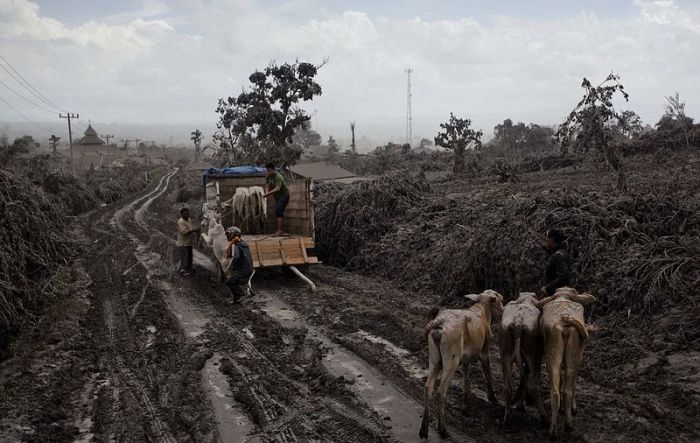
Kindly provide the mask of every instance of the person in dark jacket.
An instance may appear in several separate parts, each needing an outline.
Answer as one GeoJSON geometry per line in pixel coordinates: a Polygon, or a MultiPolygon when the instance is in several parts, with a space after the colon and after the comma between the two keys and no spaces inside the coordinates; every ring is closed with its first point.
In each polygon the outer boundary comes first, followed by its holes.
{"type": "Polygon", "coordinates": [[[544,285],[540,290],[540,294],[543,296],[553,295],[557,288],[568,286],[571,281],[571,257],[564,247],[565,236],[560,230],[552,229],[546,233],[544,246],[547,252],[544,274],[544,285]]]}
{"type": "Polygon", "coordinates": [[[225,233],[229,243],[226,252],[226,257],[232,259],[227,270],[228,277],[225,283],[230,290],[233,296],[233,303],[236,303],[245,296],[245,287],[254,272],[253,266],[252,257],[247,243],[241,239],[241,230],[237,227],[233,226],[226,229],[225,233]]]}

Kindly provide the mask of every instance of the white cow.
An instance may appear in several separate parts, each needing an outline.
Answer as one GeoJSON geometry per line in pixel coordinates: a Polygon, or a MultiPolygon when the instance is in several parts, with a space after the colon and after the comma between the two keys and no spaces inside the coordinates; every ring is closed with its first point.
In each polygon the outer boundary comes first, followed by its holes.
{"type": "Polygon", "coordinates": [[[264,196],[264,189],[259,186],[253,186],[248,189],[247,212],[249,216],[250,226],[248,226],[248,231],[253,234],[258,233],[263,233],[267,219],[267,213],[266,200],[264,196]]]}
{"type": "Polygon", "coordinates": [[[237,226],[244,231],[248,231],[249,217],[248,203],[249,193],[248,188],[242,187],[237,187],[234,195],[230,201],[230,205],[232,208],[233,217],[232,218],[232,225],[237,226]]]}

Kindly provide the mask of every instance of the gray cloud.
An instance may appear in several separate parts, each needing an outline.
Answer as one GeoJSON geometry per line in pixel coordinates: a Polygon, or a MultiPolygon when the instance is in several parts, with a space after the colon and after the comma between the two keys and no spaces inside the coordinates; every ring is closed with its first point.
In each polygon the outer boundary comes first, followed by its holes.
{"type": "MultiPolygon", "coordinates": [[[[579,99],[581,77],[601,79],[612,69],[621,74],[631,102],[621,106],[639,111],[645,121],[653,123],[662,114],[663,97],[678,90],[687,101],[690,116],[700,111],[700,90],[696,79],[700,64],[696,55],[700,40],[700,8],[680,7],[672,1],[636,1],[636,16],[603,19],[589,14],[547,20],[502,16],[479,20],[468,17],[434,21],[373,16],[361,11],[331,12],[313,1],[283,3],[273,7],[253,0],[199,2],[181,0],[177,10],[168,10],[163,2],[145,2],[140,17],[132,13],[100,17],[72,26],[42,15],[39,7],[25,0],[1,0],[0,5],[0,38],[3,54],[40,90],[63,106],[102,122],[214,125],[216,98],[239,92],[253,69],[265,67],[270,60],[291,61],[297,58],[318,62],[329,56],[331,61],[319,74],[324,94],[306,108],[317,109],[320,132],[344,137],[349,120],[357,120],[358,132],[379,141],[403,139],[405,105],[405,66],[414,68],[414,135],[431,137],[451,111],[468,117],[487,132],[503,118],[548,124],[558,123],[579,99]],[[293,13],[297,10],[311,11],[318,5],[318,16],[309,20],[293,13]]],[[[18,102],[17,108],[38,121],[53,118],[18,102]]],[[[0,108],[0,119],[14,119],[11,111],[0,108]]],[[[1,96],[13,99],[6,90],[1,96]]]]}

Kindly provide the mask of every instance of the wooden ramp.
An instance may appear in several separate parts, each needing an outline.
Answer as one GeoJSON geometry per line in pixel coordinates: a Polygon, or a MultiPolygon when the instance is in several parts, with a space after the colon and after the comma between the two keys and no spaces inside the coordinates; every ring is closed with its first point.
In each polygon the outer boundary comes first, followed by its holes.
{"type": "Polygon", "coordinates": [[[290,237],[274,237],[261,235],[253,236],[244,236],[244,240],[248,243],[253,260],[253,264],[255,269],[278,266],[291,266],[317,264],[320,263],[317,257],[307,255],[307,249],[314,247],[314,240],[310,237],[302,237],[298,236],[290,237]]]}

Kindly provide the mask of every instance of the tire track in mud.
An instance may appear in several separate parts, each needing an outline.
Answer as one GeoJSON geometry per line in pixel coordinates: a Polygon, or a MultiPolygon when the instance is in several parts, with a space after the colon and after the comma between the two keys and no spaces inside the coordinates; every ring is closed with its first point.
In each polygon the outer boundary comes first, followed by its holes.
{"type": "MultiPolygon", "coordinates": [[[[129,272],[138,264],[146,271],[146,285],[143,287],[139,298],[130,310],[130,317],[133,318],[144,299],[149,287],[161,292],[168,309],[174,314],[186,336],[192,339],[200,335],[209,321],[206,316],[198,317],[191,314],[198,311],[177,295],[180,291],[158,276],[166,276],[169,272],[160,254],[148,250],[148,240],[142,241],[126,222],[125,217],[132,214],[136,226],[151,236],[166,237],[161,232],[151,230],[145,219],[145,214],[152,203],[166,192],[171,179],[177,172],[177,168],[162,177],[154,190],[135,200],[116,211],[110,220],[110,225],[115,229],[124,233],[136,246],[135,257],[138,261],[123,273],[129,272]]],[[[231,397],[229,385],[216,367],[222,357],[214,354],[205,364],[201,374],[203,387],[208,391],[213,411],[217,420],[219,439],[223,441],[242,441],[254,428],[252,423],[241,409],[227,399],[231,397]],[[233,410],[238,420],[230,419],[233,410]]],[[[281,442],[294,442],[299,441],[290,429],[282,429],[279,435],[281,442]]],[[[269,395],[263,396],[270,399],[269,395]]]]}
{"type": "MultiPolygon", "coordinates": [[[[262,309],[266,314],[286,327],[302,327],[307,329],[309,335],[323,344],[330,351],[324,357],[322,361],[324,365],[332,374],[353,380],[357,380],[353,389],[371,407],[380,415],[391,420],[392,424],[391,433],[398,441],[411,441],[416,440],[418,429],[416,424],[420,422],[423,411],[423,406],[415,401],[378,370],[351,351],[333,341],[318,328],[310,324],[298,313],[288,307],[281,299],[266,291],[259,291],[262,309]]],[[[475,440],[452,430],[451,439],[470,442],[475,440]]],[[[441,441],[433,431],[426,441],[431,442],[441,441]]]]}
{"type": "MultiPolygon", "coordinates": [[[[247,434],[246,438],[261,438],[284,442],[307,441],[306,435],[318,435],[316,422],[308,416],[327,416],[330,422],[333,415],[344,417],[358,427],[370,430],[373,435],[389,435],[398,441],[415,441],[423,408],[421,404],[405,393],[379,370],[348,349],[332,340],[318,328],[312,326],[301,316],[288,309],[278,297],[266,291],[262,301],[264,309],[256,311],[284,328],[304,328],[309,338],[320,343],[330,351],[320,360],[323,366],[333,377],[341,377],[351,382],[350,390],[371,410],[388,421],[382,424],[331,398],[313,398],[314,404],[309,404],[305,386],[284,373],[253,343],[253,337],[233,325],[208,304],[202,309],[202,299],[198,297],[197,307],[189,300],[190,296],[181,288],[175,287],[163,278],[169,272],[162,269],[161,255],[147,248],[148,241],[139,240],[144,234],[172,243],[172,239],[155,227],[157,221],[146,216],[152,203],[166,192],[173,173],[163,178],[156,189],[120,211],[115,224],[139,245],[135,254],[146,271],[151,287],[161,293],[169,308],[188,337],[195,339],[206,330],[223,331],[240,351],[229,354],[225,352],[211,358],[207,363],[211,369],[214,360],[223,362],[218,368],[227,367],[226,373],[240,382],[239,388],[247,391],[246,402],[251,401],[253,410],[257,410],[257,420],[260,434],[247,434]],[[269,392],[268,379],[275,379],[292,388],[285,401],[276,400],[277,392],[269,392]],[[127,223],[121,218],[133,213],[133,223],[127,223]],[[283,310],[293,318],[278,315],[283,310]],[[135,226],[142,233],[136,235],[135,226]]],[[[231,420],[218,418],[219,435],[235,435],[236,430],[226,429],[236,425],[231,420]]],[[[473,441],[455,430],[451,438],[464,441],[473,441]]],[[[226,411],[226,406],[217,409],[217,399],[210,392],[210,400],[216,409],[226,411]]],[[[211,384],[212,371],[207,374],[203,373],[204,384],[211,384]]],[[[430,441],[438,441],[437,434],[432,431],[430,441]]],[[[358,339],[369,340],[360,333],[358,339]]],[[[249,431],[253,425],[247,420],[249,431]]]]}
{"type": "MultiPolygon", "coordinates": [[[[129,332],[123,329],[128,322],[126,313],[114,305],[115,301],[118,305],[127,300],[125,296],[115,298],[107,294],[102,303],[102,312],[106,330],[108,354],[107,359],[110,364],[109,375],[116,383],[111,383],[112,389],[113,407],[117,407],[117,401],[121,395],[119,387],[124,387],[133,400],[133,404],[139,409],[139,415],[146,419],[148,436],[156,441],[169,442],[177,441],[165,420],[159,406],[159,399],[154,399],[128,366],[123,354],[125,351],[123,347],[129,340],[129,332]]],[[[162,194],[167,187],[168,180],[178,171],[174,170],[163,176],[155,189],[128,203],[113,213],[108,223],[112,228],[126,233],[133,242],[139,240],[128,233],[121,220],[127,212],[132,210],[139,202],[162,194]]],[[[105,282],[110,286],[114,283],[106,261],[104,267],[105,282]]],[[[136,310],[145,295],[146,286],[137,305],[133,306],[129,317],[133,318],[136,310]]],[[[112,234],[97,227],[100,223],[95,223],[93,227],[96,231],[108,236],[112,234]]],[[[107,260],[109,256],[106,250],[100,254],[103,260],[107,260]]],[[[138,247],[134,254],[140,263],[138,247]]],[[[120,411],[112,409],[112,415],[116,416],[120,411]]],[[[99,220],[104,220],[107,216],[102,216],[99,220]]],[[[110,438],[116,437],[110,434],[110,438]]]]}
{"type": "Polygon", "coordinates": [[[148,422],[150,426],[150,436],[162,442],[175,442],[176,440],[172,434],[159,409],[153,404],[158,404],[157,399],[154,403],[148,392],[125,363],[119,343],[122,341],[117,324],[126,324],[126,320],[118,322],[110,298],[105,298],[103,304],[104,317],[107,330],[108,343],[107,344],[110,351],[109,359],[112,363],[110,371],[117,380],[119,386],[126,386],[136,402],[144,416],[148,417],[148,422]]]}
{"type": "MultiPolygon", "coordinates": [[[[261,436],[272,440],[285,442],[308,441],[307,436],[299,437],[294,430],[300,430],[306,435],[320,435],[314,420],[309,418],[309,412],[320,413],[330,421],[346,419],[353,424],[347,428],[347,434],[351,436],[354,428],[358,426],[368,430],[372,435],[379,436],[386,434],[386,428],[380,423],[352,410],[347,406],[330,398],[314,399],[315,405],[309,405],[304,393],[305,386],[279,371],[275,366],[251,341],[248,337],[225,320],[214,320],[219,315],[209,309],[202,311],[187,301],[188,296],[179,288],[175,288],[163,279],[150,279],[167,273],[159,272],[156,265],[159,260],[142,260],[141,263],[146,270],[150,281],[163,294],[169,309],[178,319],[186,335],[193,339],[202,333],[207,326],[227,332],[232,340],[236,342],[246,355],[245,363],[239,363],[234,355],[213,356],[207,364],[218,358],[227,362],[228,368],[244,385],[262,416],[261,436]],[[269,388],[257,372],[260,368],[293,389],[292,400],[279,401],[269,392],[269,388]]],[[[133,210],[134,221],[144,231],[148,233],[151,238],[155,235],[172,242],[171,238],[149,226],[145,218],[149,206],[166,191],[171,176],[163,179],[155,191],[139,199],[129,208],[124,208],[116,215],[114,225],[124,230],[133,239],[136,235],[128,231],[129,227],[121,219],[128,211],[133,210]]],[[[231,435],[232,429],[221,429],[222,425],[226,426],[227,420],[218,420],[220,435],[231,435]]],[[[147,254],[160,255],[140,248],[141,256],[147,254]]],[[[210,396],[215,410],[217,410],[216,397],[210,396]]],[[[137,244],[146,245],[136,237],[137,244]]],[[[204,384],[213,384],[210,378],[204,384]]]]}
{"type": "MultiPolygon", "coordinates": [[[[418,429],[416,425],[422,416],[423,406],[406,394],[379,370],[341,345],[337,344],[284,305],[282,309],[293,315],[293,319],[278,316],[282,300],[267,292],[262,314],[284,327],[305,328],[312,339],[319,341],[332,352],[321,362],[332,375],[351,380],[360,386],[350,389],[379,415],[391,420],[390,434],[399,441],[416,441],[418,429]]],[[[254,368],[262,367],[291,386],[297,386],[295,382],[277,369],[274,365],[248,338],[244,333],[225,321],[209,321],[217,315],[212,312],[203,313],[188,302],[186,294],[174,295],[180,291],[160,281],[160,288],[168,292],[168,306],[176,315],[185,329],[196,325],[189,334],[198,336],[207,324],[217,329],[224,329],[243,350],[247,358],[255,361],[254,368]]],[[[263,383],[253,376],[244,365],[235,363],[235,359],[229,356],[230,367],[245,383],[265,420],[262,432],[284,431],[276,436],[282,441],[298,441],[291,428],[279,429],[291,420],[287,417],[301,417],[301,426],[306,429],[313,429],[315,424],[299,412],[305,408],[302,396],[297,390],[298,400],[288,407],[275,400],[267,391],[263,383]]],[[[386,429],[380,428],[372,421],[358,414],[351,414],[351,409],[329,399],[324,401],[323,406],[378,434],[386,433],[386,429]]],[[[148,228],[144,215],[151,203],[166,190],[163,189],[158,195],[154,195],[134,213],[138,226],[154,235],[153,228],[148,228]]],[[[466,436],[453,432],[453,438],[464,441],[473,441],[466,436]]],[[[434,431],[428,441],[438,441],[434,431]]],[[[173,241],[157,229],[156,234],[173,241]]]]}
{"type": "MultiPolygon", "coordinates": [[[[145,219],[144,215],[152,203],[167,190],[171,178],[177,173],[177,169],[162,177],[156,189],[133,202],[115,213],[112,225],[126,233],[138,246],[134,255],[147,272],[147,280],[149,284],[153,282],[153,276],[164,273],[155,265],[162,259],[158,253],[147,253],[145,244],[125,226],[122,220],[126,213],[133,211],[134,219],[139,227],[148,233],[150,229],[145,219]]],[[[241,378],[245,380],[264,415],[268,424],[275,422],[279,417],[289,415],[289,410],[282,404],[276,401],[267,391],[264,386],[253,379],[247,370],[234,362],[233,366],[241,378]]],[[[156,286],[167,293],[168,305],[180,322],[181,327],[185,330],[186,334],[192,337],[198,335],[209,321],[206,317],[187,320],[185,312],[197,311],[180,297],[177,301],[173,300],[178,291],[166,282],[161,280],[157,282],[156,286]]],[[[299,441],[291,427],[280,424],[276,427],[276,435],[279,440],[286,443],[299,441]]],[[[236,330],[227,325],[225,326],[231,330],[233,335],[253,356],[265,358],[245,337],[236,330]]],[[[235,430],[227,429],[219,429],[220,434],[229,435],[239,434],[235,430]]],[[[301,423],[306,428],[313,429],[313,423],[302,418],[301,423]]],[[[134,314],[145,293],[145,288],[139,301],[131,310],[134,314]]],[[[273,367],[270,362],[265,359],[268,367],[273,367]]],[[[226,423],[219,420],[220,426],[226,423]]],[[[275,369],[278,375],[282,374],[275,369]]],[[[159,231],[154,231],[162,235],[159,231]]]]}
{"type": "MultiPolygon", "coordinates": [[[[166,294],[166,300],[168,307],[178,319],[186,335],[191,338],[199,337],[207,327],[226,331],[231,339],[240,345],[247,357],[257,360],[260,366],[268,368],[277,377],[288,382],[291,387],[295,383],[278,370],[248,339],[244,334],[226,322],[215,318],[218,314],[194,306],[187,300],[187,296],[178,288],[173,287],[165,281],[159,281],[159,286],[166,294]]],[[[299,440],[290,426],[291,419],[285,420],[285,417],[298,416],[299,408],[296,414],[288,407],[271,396],[262,382],[258,381],[256,375],[241,364],[236,363],[237,356],[231,355],[214,355],[210,361],[218,359],[226,361],[244,383],[249,391],[257,409],[261,411],[265,421],[261,425],[263,434],[283,442],[295,442],[299,440]]],[[[236,436],[240,438],[247,435],[243,431],[248,431],[252,429],[251,425],[244,424],[239,429],[219,428],[220,435],[236,436]]],[[[296,423],[309,430],[315,429],[315,425],[305,417],[295,417],[301,420],[296,423]]],[[[230,421],[223,417],[219,417],[220,426],[231,426],[230,421]]],[[[215,411],[221,399],[210,395],[215,411]]],[[[232,409],[238,408],[237,414],[242,414],[241,407],[229,401],[228,406],[232,409]]],[[[212,374],[206,374],[211,381],[212,374]]],[[[294,405],[296,409],[301,405],[294,405]]]]}

